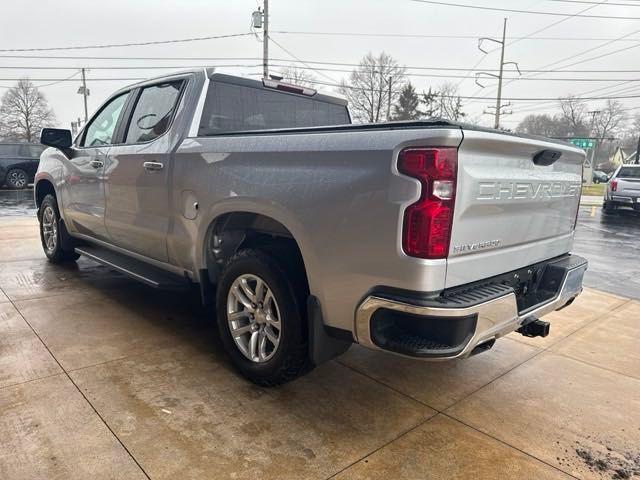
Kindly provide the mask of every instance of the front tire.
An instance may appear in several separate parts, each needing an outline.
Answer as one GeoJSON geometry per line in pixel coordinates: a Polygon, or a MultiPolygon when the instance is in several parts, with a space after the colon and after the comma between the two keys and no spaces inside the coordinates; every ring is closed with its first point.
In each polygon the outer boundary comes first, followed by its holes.
{"type": "Polygon", "coordinates": [[[230,259],[220,277],[217,289],[216,309],[218,326],[223,344],[234,364],[246,378],[261,386],[274,386],[288,382],[307,372],[310,367],[306,333],[303,327],[304,311],[300,301],[300,293],[291,282],[291,277],[275,258],[259,250],[246,249],[240,251],[230,259]]]}
{"type": "Polygon", "coordinates": [[[65,248],[62,241],[61,230],[64,226],[61,221],[56,199],[53,195],[50,194],[45,196],[38,211],[38,216],[40,227],[40,236],[44,252],[51,263],[63,263],[77,260],[80,256],[72,249],[65,248]]]}
{"type": "Polygon", "coordinates": [[[24,170],[20,169],[12,169],[8,171],[6,177],[5,182],[8,188],[13,189],[23,189],[27,187],[28,183],[28,175],[24,170]]]}

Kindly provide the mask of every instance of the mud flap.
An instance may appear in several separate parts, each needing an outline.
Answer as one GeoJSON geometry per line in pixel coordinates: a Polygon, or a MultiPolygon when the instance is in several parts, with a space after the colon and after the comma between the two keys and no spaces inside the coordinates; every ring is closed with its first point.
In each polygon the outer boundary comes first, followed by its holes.
{"type": "Polygon", "coordinates": [[[307,300],[307,309],[309,344],[309,355],[314,366],[318,366],[338,356],[347,351],[353,342],[350,332],[335,329],[331,329],[324,324],[320,303],[315,296],[310,295],[307,300]],[[331,332],[336,330],[336,333],[331,332]]]}

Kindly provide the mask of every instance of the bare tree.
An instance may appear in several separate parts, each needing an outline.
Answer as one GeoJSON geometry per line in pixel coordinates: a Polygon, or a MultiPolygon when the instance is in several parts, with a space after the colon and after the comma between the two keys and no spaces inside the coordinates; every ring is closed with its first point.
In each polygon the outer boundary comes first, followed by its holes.
{"type": "Polygon", "coordinates": [[[566,98],[560,99],[560,106],[563,118],[571,128],[570,132],[568,132],[568,136],[585,136],[589,134],[590,129],[588,119],[587,105],[580,99],[574,96],[570,96],[566,98]]]}
{"type": "Polygon", "coordinates": [[[351,112],[356,120],[364,122],[379,122],[390,119],[391,115],[389,106],[397,100],[400,95],[403,86],[406,80],[406,69],[398,64],[396,60],[383,52],[376,57],[371,52],[361,60],[359,65],[351,74],[348,82],[342,81],[340,91],[348,100],[351,112]]]}
{"type": "Polygon", "coordinates": [[[3,95],[0,107],[0,136],[4,138],[32,142],[37,140],[40,130],[45,126],[56,125],[56,118],[45,97],[28,78],[22,78],[3,95]]]}
{"type": "Polygon", "coordinates": [[[425,113],[427,117],[439,117],[455,121],[463,119],[467,115],[462,110],[462,102],[458,93],[458,89],[456,85],[451,83],[444,83],[434,90],[430,87],[428,92],[423,92],[421,100],[425,107],[425,113]]]}
{"type": "Polygon", "coordinates": [[[552,116],[547,114],[529,114],[521,121],[516,128],[516,132],[521,133],[546,136],[549,137],[569,137],[574,128],[562,115],[556,115],[552,116]]]}
{"type": "Polygon", "coordinates": [[[621,103],[617,101],[609,99],[607,101],[606,106],[595,114],[593,118],[593,135],[601,141],[606,138],[616,133],[626,119],[625,109],[621,103]]]}
{"type": "Polygon", "coordinates": [[[316,77],[308,71],[304,69],[293,66],[288,66],[290,67],[285,67],[280,70],[280,74],[283,78],[284,81],[295,85],[309,87],[313,87],[316,81],[316,77]]]}

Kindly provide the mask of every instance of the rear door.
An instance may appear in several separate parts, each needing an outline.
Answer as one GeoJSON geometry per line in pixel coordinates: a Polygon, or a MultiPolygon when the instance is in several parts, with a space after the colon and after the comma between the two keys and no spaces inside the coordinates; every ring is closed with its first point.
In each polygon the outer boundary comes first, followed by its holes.
{"type": "Polygon", "coordinates": [[[581,190],[584,153],[569,145],[511,135],[465,129],[462,143],[459,149],[456,197],[446,283],[447,287],[467,283],[510,271],[566,253],[571,249],[581,190]],[[561,157],[549,165],[541,156],[541,152],[559,152],[561,157]]]}
{"type": "Polygon", "coordinates": [[[166,243],[170,219],[169,197],[170,163],[173,145],[167,133],[176,112],[186,80],[180,79],[144,86],[133,93],[135,97],[121,132],[121,142],[110,150],[105,170],[106,226],[111,241],[114,245],[165,263],[168,258],[166,243]]]}

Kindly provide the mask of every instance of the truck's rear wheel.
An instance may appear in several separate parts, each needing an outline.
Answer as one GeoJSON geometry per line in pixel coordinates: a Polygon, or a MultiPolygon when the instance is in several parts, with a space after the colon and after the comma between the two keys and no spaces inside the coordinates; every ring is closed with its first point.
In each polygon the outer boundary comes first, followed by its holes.
{"type": "Polygon", "coordinates": [[[307,341],[303,326],[304,313],[299,301],[299,295],[285,270],[274,257],[258,250],[246,249],[240,251],[230,259],[221,275],[217,290],[217,321],[223,343],[234,364],[248,379],[260,385],[271,386],[287,382],[306,372],[309,367],[307,341]]]}
{"type": "Polygon", "coordinates": [[[62,231],[63,225],[60,221],[60,217],[56,199],[54,196],[49,194],[45,196],[38,211],[38,216],[40,227],[40,236],[44,252],[48,259],[53,263],[60,263],[78,260],[79,256],[73,249],[66,248],[62,241],[62,231]]]}

